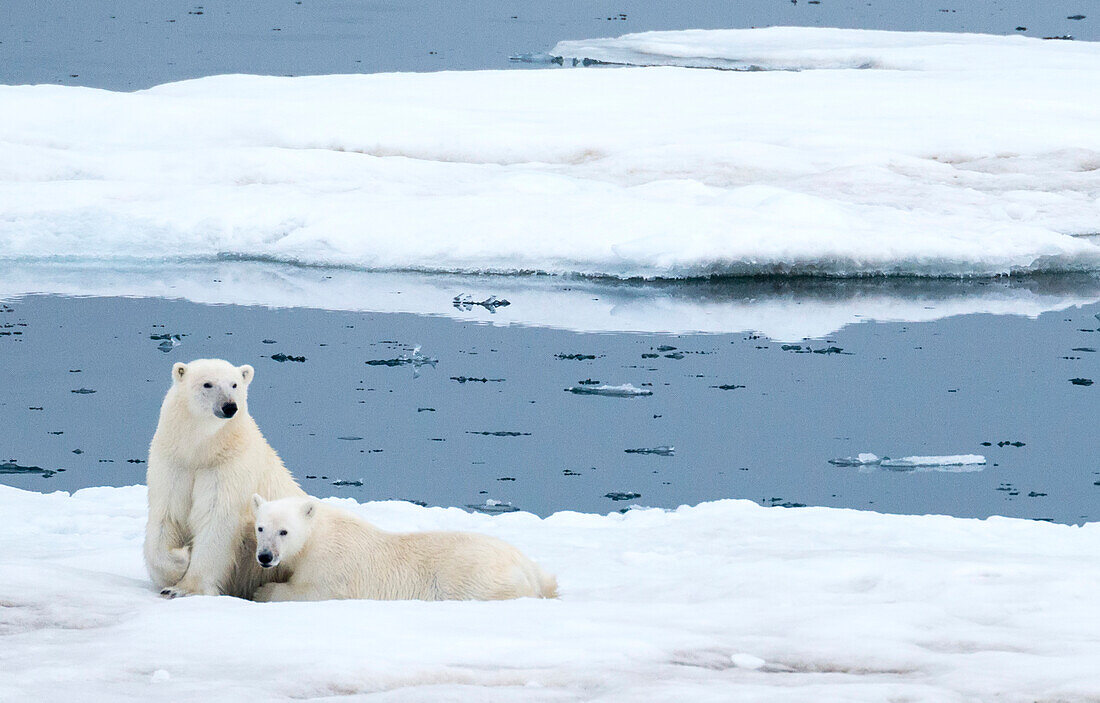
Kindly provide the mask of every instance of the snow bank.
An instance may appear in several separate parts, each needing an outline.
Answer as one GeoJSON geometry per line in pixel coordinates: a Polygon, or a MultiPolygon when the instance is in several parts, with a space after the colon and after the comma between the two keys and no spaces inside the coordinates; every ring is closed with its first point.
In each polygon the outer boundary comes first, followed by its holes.
{"type": "Polygon", "coordinates": [[[1093,700],[1100,695],[1100,634],[1096,633],[1099,530],[1016,520],[898,516],[829,509],[766,509],[745,501],[722,501],[674,511],[640,510],[606,516],[560,513],[543,520],[521,512],[494,517],[396,502],[343,505],[390,529],[471,529],[511,540],[559,576],[561,600],[488,603],[358,602],[259,604],[225,598],[160,599],[151,591],[140,560],[146,489],[137,487],[41,495],[0,486],[0,700],[66,701],[79,700],[267,701],[375,694],[383,700],[617,700],[770,701],[995,700],[1093,700]]]}
{"type": "Polygon", "coordinates": [[[1078,236],[1100,232],[1100,94],[1081,87],[1100,84],[1100,45],[1019,38],[784,28],[735,32],[675,33],[682,53],[736,55],[746,42],[777,67],[787,58],[804,67],[837,67],[870,58],[882,66],[907,70],[701,71],[675,67],[299,77],[222,76],[175,83],[131,94],[55,86],[0,86],[0,259],[161,260],[239,257],[371,269],[464,272],[541,272],[648,278],[754,274],[974,276],[1041,271],[1100,271],[1100,247],[1078,236]]]}

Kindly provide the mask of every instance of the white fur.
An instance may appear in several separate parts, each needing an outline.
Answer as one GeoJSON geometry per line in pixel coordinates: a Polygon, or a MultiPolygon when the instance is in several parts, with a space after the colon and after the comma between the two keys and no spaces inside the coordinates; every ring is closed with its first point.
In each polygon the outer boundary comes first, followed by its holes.
{"type": "Polygon", "coordinates": [[[527,597],[556,598],[556,580],[511,545],[491,537],[474,533],[452,532],[389,533],[351,514],[311,498],[287,498],[268,502],[258,495],[253,497],[258,557],[270,557],[271,566],[289,575],[285,582],[270,582],[260,587],[253,596],[256,601],[318,600],[358,598],[392,600],[494,600],[527,597]]]}
{"type": "Polygon", "coordinates": [[[149,511],[144,551],[147,568],[156,587],[167,597],[196,594],[250,597],[256,587],[278,575],[261,569],[255,561],[250,496],[257,491],[276,497],[304,495],[274,450],[267,443],[247,409],[247,388],[254,374],[251,366],[236,367],[223,360],[202,359],[187,364],[175,363],[172,372],[172,384],[162,404],[158,427],[151,443],[147,474],[149,511]],[[231,418],[224,417],[227,403],[236,403],[237,411],[231,418]]]}

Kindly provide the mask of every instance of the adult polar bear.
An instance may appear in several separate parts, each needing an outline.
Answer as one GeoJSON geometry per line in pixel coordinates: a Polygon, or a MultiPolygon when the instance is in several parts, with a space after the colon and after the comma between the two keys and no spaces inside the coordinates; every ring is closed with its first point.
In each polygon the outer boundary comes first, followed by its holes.
{"type": "Polygon", "coordinates": [[[166,598],[196,594],[251,597],[256,588],[279,575],[261,569],[255,560],[255,536],[252,529],[251,496],[255,493],[277,498],[305,495],[261,433],[247,408],[247,388],[255,373],[251,365],[236,367],[222,359],[199,359],[186,364],[177,362],[172,368],[172,384],[162,404],[158,426],[151,443],[147,474],[149,512],[144,550],[146,564],[152,580],[166,598]]]}

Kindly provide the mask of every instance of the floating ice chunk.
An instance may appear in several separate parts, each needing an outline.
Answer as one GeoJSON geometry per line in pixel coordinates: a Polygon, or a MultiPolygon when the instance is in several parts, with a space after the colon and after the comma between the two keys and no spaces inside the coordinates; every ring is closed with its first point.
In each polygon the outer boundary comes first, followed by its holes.
{"type": "Polygon", "coordinates": [[[833,459],[829,459],[829,463],[838,466],[861,466],[879,464],[882,460],[876,455],[872,453],[861,453],[854,457],[846,457],[833,459]]]}
{"type": "Polygon", "coordinates": [[[654,394],[652,390],[638,388],[629,383],[617,386],[602,385],[598,386],[574,386],[564,390],[575,394],[584,395],[596,395],[610,397],[618,397],[625,398],[632,397],[649,396],[654,394]]]}
{"type": "Polygon", "coordinates": [[[0,463],[0,474],[38,474],[46,478],[50,478],[59,471],[63,471],[63,469],[55,470],[47,469],[35,466],[21,466],[13,460],[0,463]]]}
{"type": "Polygon", "coordinates": [[[164,353],[170,352],[174,348],[180,346],[181,342],[182,334],[175,334],[166,333],[162,334],[156,334],[150,335],[150,339],[156,341],[161,341],[157,348],[164,353]]]}
{"type": "MultiPolygon", "coordinates": [[[[879,465],[885,468],[898,469],[918,469],[925,468],[929,469],[952,470],[950,467],[978,467],[986,464],[986,458],[981,455],[947,455],[943,456],[910,456],[897,459],[883,458],[879,465]]],[[[956,468],[954,470],[980,470],[976,468],[956,468]]]]}
{"type": "Polygon", "coordinates": [[[438,361],[437,359],[426,356],[421,351],[421,345],[416,345],[411,353],[406,352],[399,357],[390,359],[376,359],[364,361],[367,365],[376,366],[387,366],[392,367],[409,365],[413,366],[414,372],[414,378],[419,376],[419,370],[423,365],[428,365],[434,368],[438,361]]]}
{"type": "Polygon", "coordinates": [[[303,363],[306,361],[306,357],[302,356],[297,356],[280,353],[271,354],[270,358],[274,361],[281,363],[289,361],[292,362],[303,363]]]}
{"type": "Polygon", "coordinates": [[[610,492],[604,495],[605,497],[615,501],[633,500],[641,497],[641,494],[636,492],[610,492]]]}
{"type": "Polygon", "coordinates": [[[481,301],[475,301],[470,294],[460,294],[454,297],[453,302],[454,308],[469,312],[475,306],[479,306],[485,308],[491,313],[495,313],[497,308],[509,306],[511,303],[506,299],[499,298],[495,295],[491,295],[487,298],[481,301]]]}
{"type": "Polygon", "coordinates": [[[520,509],[510,503],[490,498],[485,500],[483,504],[466,504],[468,509],[486,514],[500,514],[514,512],[518,512],[520,509]]]}
{"type": "Polygon", "coordinates": [[[563,65],[563,57],[559,55],[556,56],[545,52],[532,52],[509,56],[509,60],[513,62],[536,64],[552,64],[563,65]]]}
{"type": "Polygon", "coordinates": [[[625,449],[624,453],[641,454],[649,454],[663,456],[673,456],[675,451],[674,446],[663,445],[651,448],[641,448],[625,449]]]}

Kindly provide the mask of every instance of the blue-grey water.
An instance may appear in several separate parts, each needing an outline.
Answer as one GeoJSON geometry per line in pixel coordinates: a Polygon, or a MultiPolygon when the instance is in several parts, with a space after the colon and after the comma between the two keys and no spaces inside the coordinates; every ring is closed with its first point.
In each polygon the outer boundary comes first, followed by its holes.
{"type": "MultiPolygon", "coordinates": [[[[560,509],[605,512],[631,505],[670,506],[722,498],[748,498],[766,505],[800,504],[981,517],[996,514],[1074,523],[1100,518],[1100,471],[1095,436],[1100,385],[1100,304],[1026,317],[978,314],[920,323],[858,323],[825,337],[785,345],[751,333],[694,335],[584,333],[519,325],[499,326],[441,316],[199,304],[178,300],[34,295],[7,300],[0,310],[0,463],[0,483],[43,491],[143,482],[147,449],[173,362],[214,355],[257,367],[249,398],[253,416],[307,490],[317,495],[411,499],[434,505],[473,505],[495,500],[544,515],[560,509]],[[864,452],[896,457],[915,454],[984,454],[988,465],[976,472],[903,472],[836,467],[827,460],[864,452]],[[564,389],[593,382],[652,390],[651,397],[622,398],[578,395],[564,389]],[[410,357],[417,345],[435,366],[368,364],[410,357]],[[624,451],[673,446],[672,456],[624,451]],[[178,346],[154,338],[179,334],[178,346]],[[1097,385],[1074,385],[1074,379],[1097,380],[1097,385]]],[[[838,296],[854,297],[889,282],[836,282],[838,296]]]]}
{"type": "Polygon", "coordinates": [[[640,31],[697,28],[730,28],[783,25],[1018,34],[1040,37],[1069,35],[1081,40],[1100,40],[1100,12],[1094,0],[794,0],[751,0],[744,2],[628,0],[535,3],[504,0],[456,2],[449,0],[195,0],[42,2],[38,0],[3,0],[0,4],[0,84],[45,83],[133,90],[171,81],[223,73],[295,75],[395,71],[471,70],[524,67],[508,61],[509,55],[545,51],[561,40],[613,36],[640,31]]]}

